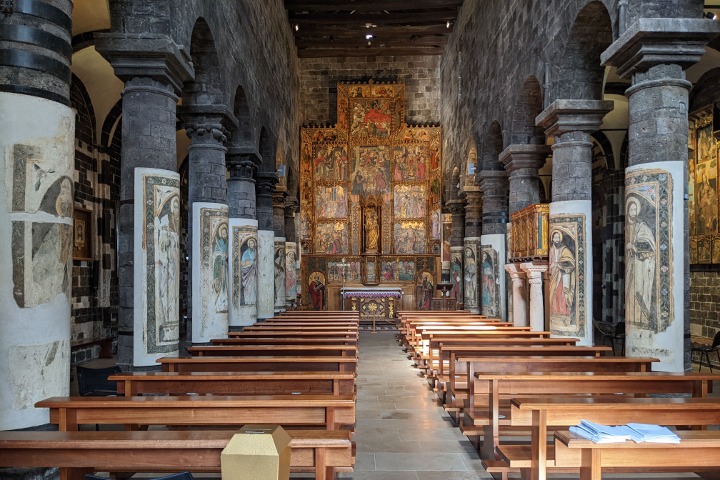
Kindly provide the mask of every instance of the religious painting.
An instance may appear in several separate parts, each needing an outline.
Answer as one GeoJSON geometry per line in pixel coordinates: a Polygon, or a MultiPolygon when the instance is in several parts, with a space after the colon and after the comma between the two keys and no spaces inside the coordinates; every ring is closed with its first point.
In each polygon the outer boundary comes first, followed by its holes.
{"type": "Polygon", "coordinates": [[[447,214],[443,215],[442,230],[442,245],[441,262],[451,262],[451,246],[452,224],[452,219],[451,215],[447,214]]]}
{"type": "MultiPolygon", "coordinates": [[[[658,169],[638,169],[626,174],[625,210],[626,214],[625,233],[625,243],[626,281],[625,288],[626,322],[633,324],[637,328],[657,333],[665,331],[674,319],[673,299],[672,236],[672,178],[669,172],[658,169]]],[[[710,246],[708,253],[711,258],[712,253],[710,246]]]]}
{"type": "Polygon", "coordinates": [[[394,189],[394,210],[395,218],[399,220],[410,219],[420,219],[425,218],[426,212],[426,192],[424,186],[410,185],[396,185],[394,189]]]}
{"type": "Polygon", "coordinates": [[[326,280],[324,276],[321,272],[316,271],[316,272],[311,273],[308,279],[308,286],[307,290],[310,298],[310,304],[313,310],[318,311],[326,310],[326,280]]]}
{"type": "Polygon", "coordinates": [[[395,243],[395,254],[426,254],[426,238],[425,223],[420,221],[404,221],[396,223],[394,227],[395,243]]]}
{"type": "Polygon", "coordinates": [[[425,182],[427,179],[429,150],[429,146],[425,144],[410,144],[412,145],[398,146],[393,149],[393,181],[397,183],[404,182],[425,182]]]}
{"type": "Polygon", "coordinates": [[[286,302],[285,282],[286,278],[286,244],[284,240],[278,240],[276,239],[274,243],[274,289],[275,307],[283,307],[286,302]]]}
{"type": "Polygon", "coordinates": [[[347,224],[343,222],[323,222],[318,224],[316,233],[318,248],[316,253],[321,253],[337,255],[348,254],[348,239],[347,224]]]}
{"type": "Polygon", "coordinates": [[[379,283],[378,272],[378,262],[377,257],[371,256],[373,257],[365,257],[365,280],[363,283],[370,285],[377,284],[379,283]]]}
{"type": "Polygon", "coordinates": [[[233,226],[233,257],[232,262],[233,268],[233,272],[240,272],[233,275],[233,307],[238,309],[242,306],[249,306],[256,305],[257,301],[258,273],[258,248],[257,227],[253,226],[233,226]]]}
{"type": "Polygon", "coordinates": [[[415,261],[410,259],[402,259],[398,260],[397,267],[397,275],[399,281],[413,281],[415,278],[416,267],[415,266],[415,261]]]}
{"type": "Polygon", "coordinates": [[[328,277],[328,281],[331,283],[353,283],[361,281],[361,263],[359,257],[352,257],[347,259],[333,260],[328,261],[327,265],[328,277]]]}
{"type": "Polygon", "coordinates": [[[452,285],[450,292],[450,297],[455,299],[460,302],[464,301],[463,286],[463,250],[459,248],[451,251],[450,274],[450,278],[452,285]]]}
{"type": "Polygon", "coordinates": [[[695,251],[691,250],[691,263],[707,264],[716,263],[715,259],[720,257],[713,254],[713,237],[720,233],[720,198],[719,191],[720,185],[718,169],[718,142],[713,133],[713,112],[710,107],[702,111],[691,114],[690,133],[690,147],[693,152],[690,156],[688,164],[688,196],[689,228],[692,240],[698,246],[695,251]]]}
{"type": "Polygon", "coordinates": [[[390,166],[389,149],[385,146],[358,146],[353,149],[352,174],[352,179],[351,193],[354,195],[364,196],[369,195],[384,195],[390,188],[390,166]]]}
{"type": "Polygon", "coordinates": [[[586,219],[584,214],[563,215],[552,215],[549,220],[549,234],[550,238],[549,255],[549,270],[548,305],[551,331],[555,334],[566,336],[571,335],[582,335],[585,330],[585,254],[587,247],[585,237],[586,219]]]}
{"type": "Polygon", "coordinates": [[[441,238],[442,220],[442,216],[439,208],[431,213],[431,240],[440,240],[441,238]]]}
{"type": "Polygon", "coordinates": [[[92,260],[92,250],[91,246],[92,239],[91,232],[92,234],[91,211],[79,208],[75,208],[73,212],[73,259],[82,260],[92,260]]]}
{"type": "Polygon", "coordinates": [[[286,242],[286,259],[285,263],[286,267],[285,283],[286,299],[293,302],[296,298],[297,292],[297,275],[296,271],[297,255],[297,244],[293,242],[286,242]]]}
{"type": "Polygon", "coordinates": [[[466,241],[464,249],[464,289],[465,293],[464,300],[465,309],[478,309],[477,298],[477,245],[466,241]]]}
{"type": "Polygon", "coordinates": [[[415,258],[416,262],[416,267],[417,271],[426,271],[434,275],[436,271],[436,261],[435,257],[427,256],[419,256],[415,258]]]}
{"type": "Polygon", "coordinates": [[[432,273],[423,270],[418,276],[418,280],[416,296],[416,306],[418,310],[432,310],[432,301],[434,294],[435,283],[432,273]]]}
{"type": "Polygon", "coordinates": [[[394,282],[399,280],[398,275],[397,264],[395,260],[382,260],[380,270],[381,282],[394,282]]]}
{"type": "Polygon", "coordinates": [[[500,287],[499,283],[500,279],[500,266],[498,260],[498,252],[490,245],[483,245],[480,247],[481,257],[481,277],[480,294],[481,298],[480,305],[482,314],[491,317],[496,318],[500,316],[500,287]]]}
{"type": "Polygon", "coordinates": [[[352,120],[350,131],[352,136],[365,135],[380,138],[385,138],[389,137],[393,126],[393,113],[392,111],[393,103],[390,99],[377,98],[375,99],[356,99],[351,102],[352,120]]]}
{"type": "Polygon", "coordinates": [[[332,186],[316,186],[315,202],[317,206],[316,211],[319,219],[343,219],[347,217],[348,213],[347,207],[348,203],[347,196],[347,187],[337,184],[332,186]]]}
{"type": "Polygon", "coordinates": [[[347,181],[348,171],[348,157],[346,149],[341,146],[320,144],[316,148],[314,162],[315,181],[342,182],[347,181]]]}

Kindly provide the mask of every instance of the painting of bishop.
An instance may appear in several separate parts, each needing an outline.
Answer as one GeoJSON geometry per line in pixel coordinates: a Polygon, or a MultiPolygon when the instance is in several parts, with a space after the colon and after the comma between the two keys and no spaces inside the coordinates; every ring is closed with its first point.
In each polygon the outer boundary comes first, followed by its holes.
{"type": "Polygon", "coordinates": [[[335,182],[346,181],[348,172],[348,157],[345,148],[341,146],[323,145],[316,146],[314,163],[315,181],[321,180],[335,182]]]}

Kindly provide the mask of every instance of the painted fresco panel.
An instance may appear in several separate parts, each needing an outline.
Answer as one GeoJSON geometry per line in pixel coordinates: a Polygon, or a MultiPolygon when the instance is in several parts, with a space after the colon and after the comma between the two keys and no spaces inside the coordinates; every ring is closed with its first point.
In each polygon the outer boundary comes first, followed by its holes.
{"type": "Polygon", "coordinates": [[[316,196],[317,214],[319,219],[345,219],[348,215],[348,211],[347,188],[341,185],[326,186],[316,186],[316,196]]]}
{"type": "Polygon", "coordinates": [[[318,224],[316,233],[318,249],[317,253],[336,254],[347,254],[349,249],[348,242],[347,224],[343,222],[327,222],[318,224]]]}
{"type": "Polygon", "coordinates": [[[289,301],[295,300],[298,291],[297,278],[297,270],[296,266],[297,256],[297,245],[293,242],[286,242],[286,263],[285,261],[286,269],[285,281],[286,295],[286,299],[289,301]]]}
{"type": "Polygon", "coordinates": [[[351,193],[354,195],[383,195],[390,189],[390,161],[389,148],[386,146],[358,146],[353,149],[352,172],[352,182],[351,193]]]}
{"type": "Polygon", "coordinates": [[[285,285],[286,275],[286,243],[284,238],[277,238],[276,236],[274,246],[275,250],[274,259],[274,283],[275,287],[274,291],[275,305],[276,307],[285,305],[286,297],[285,285]]]}
{"type": "Polygon", "coordinates": [[[228,231],[228,211],[227,207],[204,205],[198,207],[196,202],[196,212],[195,216],[196,234],[199,238],[196,250],[198,255],[194,261],[193,280],[193,303],[201,308],[193,311],[193,338],[203,338],[224,324],[226,329],[229,304],[228,292],[229,284],[228,244],[229,240],[228,231]],[[197,329],[194,322],[198,322],[197,329]]]}
{"type": "Polygon", "coordinates": [[[434,294],[434,290],[435,288],[433,275],[429,272],[423,271],[418,276],[418,281],[416,299],[416,308],[419,310],[432,310],[432,301],[434,294]]]}
{"type": "MultiPolygon", "coordinates": [[[[626,275],[625,295],[626,309],[626,322],[631,323],[637,328],[657,333],[665,331],[674,319],[673,299],[672,236],[672,177],[668,172],[660,169],[638,169],[626,175],[625,209],[626,275]]],[[[711,258],[711,247],[707,247],[711,258]]]]}
{"type": "Polygon", "coordinates": [[[238,272],[233,274],[233,292],[232,299],[233,307],[238,309],[242,306],[249,306],[257,304],[258,276],[258,247],[257,226],[247,226],[232,226],[233,250],[233,256],[232,260],[233,272],[238,272]]]}
{"type": "Polygon", "coordinates": [[[398,259],[397,273],[399,281],[412,281],[415,279],[415,275],[416,269],[414,260],[406,259],[398,259]]]}
{"type": "Polygon", "coordinates": [[[326,294],[326,279],[322,272],[315,271],[309,275],[308,280],[307,289],[312,309],[318,311],[325,310],[327,305],[326,294]]]}
{"type": "Polygon", "coordinates": [[[490,245],[481,245],[481,284],[480,288],[481,302],[481,314],[496,318],[500,316],[500,272],[500,266],[498,260],[498,252],[490,245]]]}
{"type": "Polygon", "coordinates": [[[395,242],[395,254],[426,254],[426,232],[424,222],[416,221],[404,221],[396,223],[394,227],[395,242]]]}
{"type": "Polygon", "coordinates": [[[475,243],[466,241],[464,249],[464,289],[465,293],[464,300],[465,309],[478,309],[477,296],[477,272],[477,254],[478,256],[477,246],[475,243]]]}
{"type": "Polygon", "coordinates": [[[459,247],[451,250],[450,275],[450,279],[452,284],[452,288],[450,292],[450,296],[461,302],[464,301],[463,284],[463,249],[459,247]]]}
{"type": "Polygon", "coordinates": [[[314,164],[315,181],[343,182],[348,180],[348,156],[345,147],[334,145],[317,145],[315,149],[314,164]]]}
{"type": "Polygon", "coordinates": [[[361,281],[361,268],[362,264],[359,257],[350,258],[344,259],[345,267],[343,267],[343,261],[328,261],[328,281],[331,283],[343,283],[343,269],[345,277],[344,279],[345,283],[355,283],[361,281]]]}
{"type": "Polygon", "coordinates": [[[394,191],[394,210],[395,218],[399,220],[412,219],[423,219],[426,215],[426,191],[424,186],[410,185],[396,185],[394,191]]]}
{"type": "Polygon", "coordinates": [[[142,190],[142,203],[136,203],[136,207],[142,214],[141,231],[145,241],[141,242],[142,247],[138,253],[141,257],[141,263],[135,268],[142,268],[144,297],[137,312],[147,321],[146,355],[176,351],[179,338],[180,235],[180,176],[175,172],[155,170],[136,169],[136,181],[142,190]]]}
{"type": "Polygon", "coordinates": [[[549,220],[550,226],[548,305],[551,331],[555,334],[567,336],[572,335],[584,336],[585,329],[586,305],[585,290],[585,256],[587,248],[585,236],[586,218],[584,214],[566,215],[552,215],[549,220]]]}
{"type": "Polygon", "coordinates": [[[399,280],[398,275],[398,271],[397,262],[394,260],[382,260],[380,270],[381,282],[393,282],[399,280]]]}
{"type": "Polygon", "coordinates": [[[690,123],[689,143],[693,151],[688,163],[688,199],[689,227],[691,238],[691,244],[690,259],[692,264],[720,264],[720,250],[716,251],[715,244],[720,233],[720,184],[718,158],[718,141],[712,133],[712,108],[693,114],[694,120],[690,123]]]}

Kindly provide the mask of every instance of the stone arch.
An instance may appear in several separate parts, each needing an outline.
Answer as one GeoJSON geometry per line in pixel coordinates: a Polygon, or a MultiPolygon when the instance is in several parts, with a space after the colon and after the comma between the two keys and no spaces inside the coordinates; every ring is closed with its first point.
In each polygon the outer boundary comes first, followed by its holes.
{"type": "Polygon", "coordinates": [[[199,17],[194,25],[190,42],[190,53],[195,71],[195,79],[187,84],[183,93],[183,104],[188,105],[210,105],[223,103],[223,87],[222,74],[214,38],[211,30],[204,18],[199,17]]]}
{"type": "Polygon", "coordinates": [[[516,103],[512,112],[512,122],[510,140],[510,144],[541,144],[545,143],[545,137],[543,129],[535,125],[535,119],[543,110],[543,97],[542,86],[535,76],[531,76],[524,81],[516,103]]]}
{"type": "Polygon", "coordinates": [[[249,146],[253,145],[254,133],[251,110],[249,100],[242,85],[238,85],[235,93],[233,105],[233,113],[237,121],[237,128],[232,137],[232,145],[240,147],[249,146]]]}
{"type": "Polygon", "coordinates": [[[84,84],[79,77],[72,73],[70,88],[70,96],[71,106],[75,111],[76,122],[75,135],[76,140],[80,141],[91,147],[95,146],[96,119],[93,105],[89,94],[84,84]]]}
{"type": "Polygon", "coordinates": [[[704,73],[696,83],[693,88],[690,95],[690,105],[689,112],[694,112],[704,107],[711,105],[715,102],[720,99],[720,67],[716,67],[704,73]]]}
{"type": "Polygon", "coordinates": [[[604,67],[601,66],[600,56],[609,46],[612,42],[612,23],[608,10],[602,2],[594,0],[587,3],[576,17],[569,34],[568,39],[558,56],[560,61],[553,70],[553,90],[556,99],[571,99],[602,100],[603,90],[604,67]]]}

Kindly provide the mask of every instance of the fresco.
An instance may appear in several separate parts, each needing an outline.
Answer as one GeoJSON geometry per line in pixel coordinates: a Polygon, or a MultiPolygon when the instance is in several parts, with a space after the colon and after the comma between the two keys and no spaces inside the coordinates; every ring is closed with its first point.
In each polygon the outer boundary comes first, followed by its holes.
{"type": "Polygon", "coordinates": [[[298,292],[296,263],[297,259],[296,244],[289,241],[286,245],[286,275],[285,279],[286,289],[286,299],[289,301],[296,300],[297,290],[298,292]]]}
{"type": "Polygon", "coordinates": [[[343,222],[333,222],[331,223],[322,223],[318,224],[316,234],[318,241],[318,253],[335,254],[348,254],[348,243],[347,224],[343,222]]]}
{"type": "Polygon", "coordinates": [[[313,310],[320,311],[326,309],[326,281],[324,275],[320,272],[314,272],[309,276],[307,289],[311,300],[311,306],[313,310]]]}
{"type": "Polygon", "coordinates": [[[234,255],[232,260],[233,264],[233,271],[240,273],[234,275],[233,297],[232,300],[234,308],[255,305],[257,301],[258,275],[258,246],[257,227],[251,226],[239,226],[233,228],[233,240],[235,243],[233,250],[234,255]]]}
{"type": "Polygon", "coordinates": [[[215,204],[204,204],[197,202],[194,205],[194,224],[196,228],[194,235],[198,240],[193,251],[195,267],[193,271],[193,335],[202,338],[209,334],[219,325],[227,324],[227,318],[229,306],[228,284],[229,280],[228,245],[229,240],[228,229],[228,207],[215,204]],[[197,304],[201,308],[194,308],[197,304]]]}
{"type": "Polygon", "coordinates": [[[316,210],[318,218],[331,219],[343,219],[347,217],[348,213],[347,207],[348,203],[347,196],[347,189],[341,185],[335,185],[329,187],[317,186],[315,190],[316,192],[316,202],[317,208],[316,210]]]}
{"type": "Polygon", "coordinates": [[[406,185],[396,185],[394,191],[394,211],[396,219],[415,219],[424,218],[426,214],[426,193],[424,186],[406,185]]]}
{"type": "Polygon", "coordinates": [[[460,302],[464,302],[463,285],[463,252],[460,248],[451,252],[450,277],[452,287],[450,296],[460,302]]]}
{"type": "Polygon", "coordinates": [[[416,306],[418,310],[432,310],[432,300],[434,293],[434,279],[432,274],[428,272],[422,272],[418,277],[418,281],[416,299],[416,306]]]}
{"type": "Polygon", "coordinates": [[[464,289],[465,293],[464,300],[465,309],[474,309],[478,307],[477,298],[477,292],[478,288],[477,279],[477,252],[476,245],[471,243],[466,243],[464,250],[464,289]]]}
{"type": "Polygon", "coordinates": [[[625,288],[626,322],[632,323],[635,327],[657,333],[664,331],[674,321],[673,298],[672,237],[672,178],[668,172],[658,169],[639,169],[626,174],[625,207],[626,218],[625,227],[625,246],[626,279],[625,288]]]}
{"type": "Polygon", "coordinates": [[[348,172],[348,157],[346,149],[342,146],[324,145],[318,145],[316,148],[314,162],[314,169],[315,181],[343,182],[347,180],[348,172]]]}
{"type": "Polygon", "coordinates": [[[374,146],[370,147],[355,147],[353,154],[352,184],[351,191],[352,195],[381,195],[387,191],[390,187],[390,166],[389,149],[385,146],[374,146]]]}
{"type": "Polygon", "coordinates": [[[500,316],[500,287],[499,282],[501,277],[500,272],[500,266],[498,260],[498,252],[490,245],[482,245],[480,248],[481,256],[480,273],[481,277],[480,282],[480,299],[481,314],[496,318],[500,316]]]}
{"type": "Polygon", "coordinates": [[[585,331],[585,307],[586,303],[585,292],[585,253],[587,249],[585,239],[586,217],[582,214],[575,215],[552,215],[549,220],[549,235],[550,239],[548,275],[549,279],[548,294],[548,305],[551,331],[555,334],[567,336],[572,335],[583,336],[585,331]]]}
{"type": "Polygon", "coordinates": [[[718,141],[713,134],[712,115],[712,108],[690,115],[695,118],[690,124],[689,144],[692,151],[688,164],[688,200],[689,228],[691,237],[690,259],[692,264],[720,264],[720,187],[718,161],[718,141]]]}

